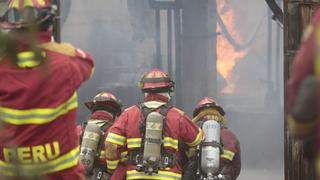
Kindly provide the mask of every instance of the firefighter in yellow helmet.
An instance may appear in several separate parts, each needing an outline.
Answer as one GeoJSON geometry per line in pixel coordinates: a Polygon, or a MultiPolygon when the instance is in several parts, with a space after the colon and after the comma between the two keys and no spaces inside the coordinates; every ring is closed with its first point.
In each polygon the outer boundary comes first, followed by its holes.
{"type": "Polygon", "coordinates": [[[168,105],[171,97],[170,93],[173,89],[174,83],[165,71],[155,68],[145,74],[141,79],[140,86],[144,95],[144,103],[130,107],[123,112],[113,126],[109,130],[106,141],[106,153],[107,161],[111,170],[117,168],[121,152],[121,148],[127,148],[129,156],[126,175],[128,179],[166,179],[168,180],[181,179],[181,163],[179,145],[180,141],[185,143],[190,147],[194,147],[198,145],[202,139],[202,131],[194,124],[191,121],[184,112],[175,107],[168,105]]]}
{"type": "Polygon", "coordinates": [[[83,82],[89,79],[93,72],[94,63],[91,55],[68,44],[61,44],[52,42],[52,31],[53,21],[56,17],[57,8],[46,0],[9,0],[7,12],[0,19],[0,29],[10,29],[8,35],[16,38],[15,58],[5,55],[0,55],[0,115],[5,127],[0,132],[0,136],[6,139],[0,141],[0,176],[6,176],[2,179],[29,179],[34,178],[49,180],[78,180],[84,178],[83,167],[79,162],[80,145],[76,131],[77,96],[76,92],[83,82]],[[31,28],[33,33],[28,33],[31,28]]]}
{"type": "Polygon", "coordinates": [[[225,113],[224,109],[213,99],[208,97],[205,97],[198,103],[193,113],[193,117],[192,121],[197,124],[203,129],[205,138],[199,145],[198,151],[194,157],[191,157],[187,167],[184,174],[184,180],[205,179],[210,179],[210,178],[222,180],[235,180],[239,176],[241,168],[241,154],[240,145],[239,141],[236,136],[231,130],[227,128],[226,124],[225,113]]]}
{"type": "Polygon", "coordinates": [[[53,21],[56,17],[57,12],[58,8],[56,5],[52,5],[49,0],[9,0],[8,8],[6,12],[0,19],[0,29],[19,29],[26,28],[34,24],[38,25],[39,31],[47,31],[52,25],[53,21]]]}

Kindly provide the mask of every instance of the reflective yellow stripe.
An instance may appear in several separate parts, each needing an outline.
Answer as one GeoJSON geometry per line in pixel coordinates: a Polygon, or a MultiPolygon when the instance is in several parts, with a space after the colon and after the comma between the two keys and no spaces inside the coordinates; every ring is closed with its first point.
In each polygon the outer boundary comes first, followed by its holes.
{"type": "Polygon", "coordinates": [[[42,61],[29,60],[31,61],[21,61],[17,62],[17,65],[22,68],[29,68],[38,66],[41,62],[42,61]]]}
{"type": "Polygon", "coordinates": [[[105,151],[100,151],[100,157],[98,158],[102,159],[105,158],[105,151]]]}
{"type": "Polygon", "coordinates": [[[78,147],[63,155],[54,160],[39,164],[13,164],[5,162],[0,160],[0,174],[3,174],[7,176],[13,176],[17,174],[18,171],[19,175],[25,176],[36,175],[41,175],[56,172],[76,166],[78,164],[79,156],[79,149],[80,151],[79,145],[78,147]]]}
{"type": "Polygon", "coordinates": [[[128,151],[125,151],[121,153],[121,158],[120,162],[124,162],[128,160],[128,151]]]}
{"type": "Polygon", "coordinates": [[[203,133],[201,129],[199,127],[198,131],[199,131],[194,141],[190,143],[186,143],[187,145],[193,147],[199,145],[197,144],[201,144],[199,143],[201,142],[203,137],[203,133]]]}
{"type": "Polygon", "coordinates": [[[10,8],[19,8],[19,0],[12,0],[9,5],[10,8]]]}
{"type": "MultiPolygon", "coordinates": [[[[12,8],[18,8],[19,10],[19,2],[23,3],[23,7],[32,6],[30,7],[35,7],[35,4],[31,1],[33,0],[23,0],[25,1],[17,0],[12,0],[10,3],[9,7],[12,8]]],[[[37,4],[38,3],[40,7],[45,5],[45,0],[37,0],[37,4]]]]}
{"type": "MultiPolygon", "coordinates": [[[[22,68],[29,68],[37,66],[41,63],[41,61],[40,59],[36,59],[36,57],[35,52],[31,51],[25,51],[27,52],[22,52],[18,53],[17,57],[18,57],[17,65],[22,68]]],[[[43,59],[46,55],[45,52],[41,52],[41,54],[43,57],[43,59]]]]}
{"type": "Polygon", "coordinates": [[[126,138],[123,136],[113,133],[109,132],[111,133],[108,133],[106,140],[108,142],[109,142],[120,145],[121,146],[123,146],[125,144],[126,138]]]}
{"type": "MultiPolygon", "coordinates": [[[[164,147],[170,147],[176,150],[178,150],[178,140],[176,139],[174,139],[170,137],[164,137],[163,144],[164,142],[164,147]]],[[[127,140],[127,144],[128,148],[137,148],[141,147],[141,142],[142,138],[128,138],[127,140]]]]}
{"type": "Polygon", "coordinates": [[[107,160],[107,168],[112,170],[116,169],[117,166],[120,160],[112,160],[114,161],[110,160],[107,160]]]}
{"type": "Polygon", "coordinates": [[[127,156],[128,155],[128,151],[125,151],[121,153],[121,158],[127,156]]]}
{"type": "Polygon", "coordinates": [[[181,179],[181,174],[172,172],[163,171],[159,171],[158,174],[153,174],[150,176],[142,172],[138,172],[135,170],[129,170],[131,171],[127,171],[127,178],[128,180],[133,179],[149,179],[166,180],[174,180],[181,179]]]}
{"type": "Polygon", "coordinates": [[[110,160],[107,160],[107,163],[111,165],[117,165],[119,162],[119,160],[112,160],[114,161],[110,160]]]}
{"type": "Polygon", "coordinates": [[[128,148],[137,148],[141,147],[141,140],[143,139],[139,138],[128,138],[127,140],[127,144],[128,148]]]}
{"type": "Polygon", "coordinates": [[[293,115],[288,115],[287,120],[287,125],[290,133],[294,136],[296,136],[301,137],[310,135],[315,129],[316,125],[315,127],[316,122],[315,121],[307,122],[300,123],[295,120],[292,116],[293,115]]]}
{"type": "Polygon", "coordinates": [[[24,7],[30,6],[33,7],[34,5],[32,1],[33,0],[24,0],[24,7]]]}
{"type": "Polygon", "coordinates": [[[176,139],[174,139],[170,137],[164,137],[164,147],[170,147],[176,150],[178,150],[178,140],[176,139]]]}
{"type": "Polygon", "coordinates": [[[117,165],[113,165],[107,164],[107,169],[111,170],[115,170],[117,167],[117,165]]]}
{"type": "Polygon", "coordinates": [[[222,153],[221,158],[224,158],[229,160],[232,161],[234,157],[235,153],[231,151],[225,149],[223,152],[223,155],[222,153]]]}
{"type": "Polygon", "coordinates": [[[78,107],[77,99],[77,95],[75,92],[72,97],[66,102],[55,108],[40,108],[34,109],[20,110],[3,107],[0,107],[0,115],[3,121],[7,123],[16,125],[35,124],[45,124],[50,122],[54,120],[58,117],[65,114],[74,109],[78,107]]]}
{"type": "Polygon", "coordinates": [[[320,75],[320,50],[319,52],[320,48],[320,23],[318,26],[317,24],[316,31],[316,43],[317,47],[316,54],[315,64],[314,68],[315,66],[314,72],[315,70],[315,75],[319,77],[320,75]]]}

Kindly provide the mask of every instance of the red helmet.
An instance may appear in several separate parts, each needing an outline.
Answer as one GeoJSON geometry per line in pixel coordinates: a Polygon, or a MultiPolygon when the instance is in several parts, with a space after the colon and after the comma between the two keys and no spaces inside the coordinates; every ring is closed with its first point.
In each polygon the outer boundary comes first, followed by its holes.
{"type": "Polygon", "coordinates": [[[167,73],[159,69],[155,68],[150,71],[145,73],[142,78],[139,84],[139,86],[142,90],[144,92],[158,93],[163,92],[171,92],[173,91],[174,83],[171,79],[167,73]]]}
{"type": "Polygon", "coordinates": [[[215,100],[208,97],[205,97],[205,98],[199,101],[193,113],[193,117],[196,117],[201,111],[205,109],[212,108],[217,109],[222,116],[226,115],[225,114],[225,113],[224,109],[220,106],[218,104],[215,100]]]}
{"type": "Polygon", "coordinates": [[[9,0],[8,7],[8,8],[5,14],[1,17],[0,18],[0,28],[7,29],[16,29],[26,27],[35,22],[39,25],[42,24],[42,25],[46,22],[50,22],[50,24],[52,20],[56,15],[58,6],[51,5],[51,4],[49,0],[9,0]]]}
{"type": "Polygon", "coordinates": [[[94,112],[98,110],[103,110],[111,113],[114,115],[119,116],[121,113],[121,104],[113,94],[104,91],[99,93],[93,98],[93,101],[85,102],[86,107],[93,112],[94,112]]]}

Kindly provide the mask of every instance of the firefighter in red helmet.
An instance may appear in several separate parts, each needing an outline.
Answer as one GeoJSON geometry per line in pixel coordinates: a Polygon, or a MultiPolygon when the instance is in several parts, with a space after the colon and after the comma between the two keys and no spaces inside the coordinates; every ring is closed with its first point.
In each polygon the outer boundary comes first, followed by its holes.
{"type": "Polygon", "coordinates": [[[14,58],[6,53],[0,55],[0,115],[5,127],[0,133],[6,135],[6,139],[0,142],[0,176],[10,179],[43,178],[50,180],[62,179],[67,180],[78,180],[83,178],[83,167],[79,162],[80,147],[76,132],[77,90],[83,82],[89,79],[93,72],[93,59],[89,54],[68,44],[61,44],[52,42],[52,24],[56,16],[57,7],[50,4],[48,0],[10,0],[7,11],[0,19],[0,29],[9,29],[7,36],[15,38],[16,47],[11,51],[15,52],[14,58]]]}
{"type": "MultiPolygon", "coordinates": [[[[105,148],[104,143],[108,129],[116,120],[121,113],[121,104],[114,95],[108,92],[104,91],[97,94],[93,99],[94,100],[85,103],[86,107],[92,112],[92,114],[88,121],[84,123],[83,128],[84,132],[80,134],[82,143],[81,142],[80,160],[84,165],[87,178],[88,179],[96,180],[101,179],[101,180],[110,179],[111,174],[107,172],[107,164],[105,156],[105,148]],[[97,143],[92,143],[93,138],[88,138],[88,134],[95,134],[98,136],[94,136],[97,143]],[[86,129],[87,125],[96,126],[96,132],[92,131],[92,128],[86,129]],[[93,151],[98,153],[89,153],[93,151]]],[[[117,171],[111,176],[113,176],[120,180],[125,178],[125,170],[122,172],[117,171]]],[[[125,159],[125,155],[121,160],[124,161],[125,159]]],[[[123,170],[123,167],[118,168],[123,170]]]]}
{"type": "Polygon", "coordinates": [[[206,97],[197,104],[197,105],[193,113],[193,117],[192,121],[202,128],[204,132],[205,137],[198,147],[194,157],[191,157],[184,174],[185,178],[183,179],[207,179],[211,176],[217,179],[226,180],[235,180],[238,176],[240,172],[241,168],[241,154],[239,141],[232,131],[226,127],[225,111],[216,101],[210,98],[206,97]],[[210,159],[210,162],[207,160],[210,159]]]}
{"type": "Polygon", "coordinates": [[[123,112],[113,126],[109,130],[106,141],[106,152],[107,162],[114,166],[111,168],[116,168],[121,154],[121,148],[126,147],[128,150],[127,179],[181,179],[181,173],[180,152],[178,147],[179,141],[183,141],[190,147],[195,147],[202,141],[202,131],[186,116],[184,112],[175,107],[168,105],[171,97],[170,92],[173,92],[174,83],[166,73],[158,69],[154,69],[144,74],[140,82],[140,86],[144,95],[144,103],[130,107],[123,112]]]}

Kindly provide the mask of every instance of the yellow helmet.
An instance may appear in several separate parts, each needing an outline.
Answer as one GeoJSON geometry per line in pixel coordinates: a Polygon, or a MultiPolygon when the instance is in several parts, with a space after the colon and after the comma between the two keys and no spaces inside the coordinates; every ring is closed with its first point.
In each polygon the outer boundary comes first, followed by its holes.
{"type": "Polygon", "coordinates": [[[48,25],[52,25],[54,17],[56,16],[58,7],[51,4],[49,0],[10,0],[8,4],[8,7],[6,13],[1,17],[0,18],[0,29],[14,29],[23,28],[35,23],[39,25],[41,24],[42,26],[46,25],[45,28],[48,28],[48,25]]]}
{"type": "Polygon", "coordinates": [[[46,8],[50,6],[50,4],[49,0],[21,0],[23,1],[19,0],[13,0],[9,1],[8,9],[11,8],[22,9],[27,7],[42,8],[46,8]]]}

